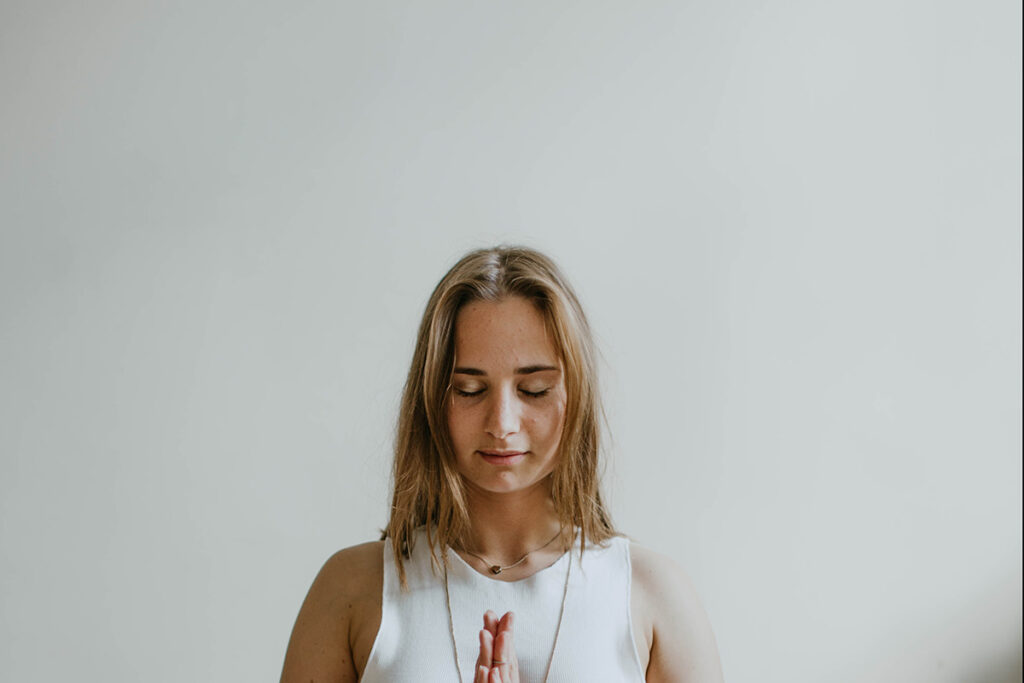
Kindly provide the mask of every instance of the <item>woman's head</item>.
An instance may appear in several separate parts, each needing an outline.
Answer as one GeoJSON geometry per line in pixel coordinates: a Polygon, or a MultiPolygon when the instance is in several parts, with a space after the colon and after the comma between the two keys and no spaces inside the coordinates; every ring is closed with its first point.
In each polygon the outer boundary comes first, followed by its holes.
{"type": "Polygon", "coordinates": [[[516,295],[496,301],[474,301],[460,307],[455,320],[454,368],[444,408],[447,429],[456,469],[461,476],[468,493],[505,494],[518,491],[520,504],[544,504],[550,496],[550,476],[558,460],[567,399],[562,363],[542,315],[531,301],[516,295]]]}
{"type": "Polygon", "coordinates": [[[547,485],[562,523],[580,527],[582,538],[599,543],[614,533],[599,494],[598,450],[601,409],[596,379],[596,361],[590,329],[577,297],[553,261],[537,251],[519,246],[476,250],[463,256],[438,283],[426,305],[403,395],[396,442],[393,507],[385,536],[391,536],[397,549],[406,546],[415,527],[426,525],[432,543],[448,544],[467,531],[466,485],[502,490],[502,486],[547,485]],[[507,465],[486,462],[487,451],[525,452],[526,457],[507,465]]]}

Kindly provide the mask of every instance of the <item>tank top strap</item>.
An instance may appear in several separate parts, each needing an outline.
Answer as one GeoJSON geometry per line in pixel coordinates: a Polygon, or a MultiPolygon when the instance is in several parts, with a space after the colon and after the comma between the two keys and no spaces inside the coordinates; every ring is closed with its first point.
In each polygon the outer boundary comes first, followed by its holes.
{"type": "Polygon", "coordinates": [[[631,595],[632,571],[628,538],[619,536],[610,538],[603,546],[589,545],[571,576],[561,631],[548,682],[561,683],[584,680],[644,681],[645,677],[636,648],[631,613],[631,595]]]}
{"type": "Polygon", "coordinates": [[[393,553],[392,539],[388,538],[383,545],[383,571],[381,613],[381,623],[361,678],[360,683],[398,683],[424,680],[457,681],[458,677],[448,621],[443,575],[434,571],[425,534],[418,535],[410,556],[404,563],[408,590],[402,589],[393,553]]]}

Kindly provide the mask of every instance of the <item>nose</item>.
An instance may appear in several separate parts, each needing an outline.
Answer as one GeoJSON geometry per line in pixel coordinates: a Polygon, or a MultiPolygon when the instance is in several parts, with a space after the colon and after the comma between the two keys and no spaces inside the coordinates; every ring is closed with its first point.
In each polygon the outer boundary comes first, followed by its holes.
{"type": "Polygon", "coordinates": [[[485,429],[487,433],[497,439],[504,439],[510,435],[518,432],[520,427],[519,402],[515,394],[515,388],[510,391],[506,389],[492,393],[493,397],[487,411],[485,429]]]}

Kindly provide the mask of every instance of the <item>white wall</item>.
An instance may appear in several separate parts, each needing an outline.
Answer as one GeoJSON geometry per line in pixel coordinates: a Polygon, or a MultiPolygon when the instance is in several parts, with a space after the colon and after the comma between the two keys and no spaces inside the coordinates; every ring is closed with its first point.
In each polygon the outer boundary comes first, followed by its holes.
{"type": "Polygon", "coordinates": [[[614,515],[625,532],[681,561],[704,596],[730,682],[1011,681],[1021,677],[1021,7],[1017,2],[639,2],[635,3],[41,2],[7,0],[0,7],[0,679],[12,681],[276,681],[295,613],[321,561],[341,547],[374,538],[385,519],[390,435],[418,316],[434,283],[462,251],[498,242],[524,242],[549,251],[574,279],[601,339],[615,454],[608,481],[614,515]]]}

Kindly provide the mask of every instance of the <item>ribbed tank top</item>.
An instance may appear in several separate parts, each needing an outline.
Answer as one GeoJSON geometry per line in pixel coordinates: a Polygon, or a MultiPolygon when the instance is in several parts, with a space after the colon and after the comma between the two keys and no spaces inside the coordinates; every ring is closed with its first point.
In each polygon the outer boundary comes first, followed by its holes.
{"type": "MultiPolygon", "coordinates": [[[[549,566],[524,579],[512,582],[493,580],[475,571],[455,552],[447,548],[449,562],[448,583],[455,636],[464,683],[472,683],[485,610],[492,609],[500,616],[507,611],[515,612],[515,646],[522,683],[542,683],[551,657],[548,683],[573,683],[583,680],[624,682],[645,681],[633,635],[630,606],[631,570],[628,538],[614,537],[602,547],[589,545],[581,559],[578,544],[549,566]],[[569,579],[562,622],[552,658],[552,651],[567,573],[569,579]]],[[[433,570],[425,532],[418,531],[410,558],[405,563],[409,591],[402,592],[389,538],[383,545],[384,562],[381,623],[360,683],[458,682],[443,572],[433,570]]]]}

